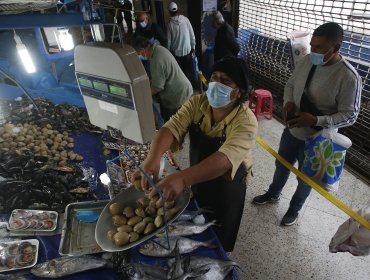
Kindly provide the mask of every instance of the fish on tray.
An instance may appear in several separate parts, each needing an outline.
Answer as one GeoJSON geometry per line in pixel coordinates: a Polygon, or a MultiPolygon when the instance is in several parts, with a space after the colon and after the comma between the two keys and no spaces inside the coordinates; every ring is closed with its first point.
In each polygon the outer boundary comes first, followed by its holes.
{"type": "MultiPolygon", "coordinates": [[[[169,236],[173,237],[176,236],[187,236],[195,234],[199,234],[203,232],[210,227],[214,225],[216,221],[214,220],[203,225],[199,225],[189,222],[177,222],[172,224],[168,226],[168,230],[169,236]]],[[[158,237],[165,237],[166,235],[166,231],[164,230],[157,234],[158,237]]]]}
{"type": "Polygon", "coordinates": [[[158,266],[149,265],[138,263],[130,263],[123,266],[122,271],[123,275],[123,279],[132,280],[167,280],[167,273],[168,271],[158,266]]]}
{"type": "Polygon", "coordinates": [[[140,253],[147,256],[160,257],[175,256],[175,251],[176,243],[178,244],[179,252],[180,254],[184,254],[189,253],[202,246],[210,248],[215,248],[216,246],[212,244],[213,240],[205,241],[198,241],[183,237],[170,237],[169,240],[170,245],[170,249],[167,249],[161,246],[168,246],[167,240],[166,236],[162,238],[157,238],[142,245],[139,249],[140,253]]]}
{"type": "Polygon", "coordinates": [[[36,276],[39,277],[57,278],[85,271],[99,268],[104,267],[108,265],[107,261],[103,259],[91,256],[81,256],[79,257],[65,257],[53,259],[47,262],[35,265],[31,270],[31,273],[36,276]]]}
{"type": "Polygon", "coordinates": [[[199,209],[193,211],[189,210],[185,210],[176,220],[177,221],[191,221],[198,216],[205,213],[214,213],[212,212],[214,211],[203,208],[199,208],[199,209]]]}
{"type": "Polygon", "coordinates": [[[176,261],[172,264],[170,269],[168,273],[168,279],[185,280],[185,279],[208,280],[223,280],[231,272],[234,267],[239,267],[237,263],[232,261],[226,261],[214,258],[199,256],[187,256],[182,258],[176,258],[176,261]]]}

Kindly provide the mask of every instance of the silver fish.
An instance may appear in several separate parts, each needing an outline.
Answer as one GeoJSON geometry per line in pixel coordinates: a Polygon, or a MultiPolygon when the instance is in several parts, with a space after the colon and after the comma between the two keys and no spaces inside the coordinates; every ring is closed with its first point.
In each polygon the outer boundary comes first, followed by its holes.
{"type": "MultiPolygon", "coordinates": [[[[189,256],[186,258],[182,259],[182,265],[184,268],[185,273],[182,275],[171,279],[182,280],[188,279],[207,280],[223,280],[231,272],[234,267],[238,267],[238,263],[231,261],[225,261],[213,258],[198,256],[189,256]]],[[[169,275],[176,275],[176,271],[179,265],[177,261],[170,268],[169,275]]]]}
{"type": "Polygon", "coordinates": [[[10,274],[4,275],[0,274],[0,279],[3,280],[26,280],[27,278],[23,276],[19,275],[10,274]]]}
{"type": "Polygon", "coordinates": [[[213,240],[205,241],[198,241],[183,237],[170,237],[169,240],[170,245],[170,249],[167,249],[159,245],[160,244],[167,247],[168,245],[166,236],[162,238],[157,238],[144,244],[140,247],[139,252],[144,255],[149,256],[158,257],[175,256],[175,251],[176,243],[178,243],[179,253],[184,254],[189,253],[198,248],[202,246],[210,248],[215,248],[216,246],[212,244],[213,240]]]}
{"type": "Polygon", "coordinates": [[[155,266],[137,263],[131,263],[124,265],[122,269],[123,275],[123,279],[132,280],[167,280],[167,270],[164,269],[158,266],[155,266]]]}
{"type": "MultiPolygon", "coordinates": [[[[168,226],[168,232],[171,237],[178,236],[187,236],[201,233],[213,225],[215,225],[215,220],[203,225],[197,225],[193,223],[189,222],[177,222],[172,224],[168,226]]],[[[167,232],[163,231],[159,233],[156,235],[159,237],[165,237],[167,232]]]]}
{"type": "Polygon", "coordinates": [[[56,278],[73,274],[88,270],[100,268],[105,266],[109,263],[106,260],[99,258],[91,256],[80,256],[78,257],[65,257],[53,259],[47,262],[35,265],[31,270],[32,274],[38,277],[56,278]]]}
{"type": "Polygon", "coordinates": [[[198,208],[200,209],[193,211],[187,210],[183,211],[183,213],[175,220],[178,221],[190,221],[194,219],[197,216],[204,213],[212,213],[213,211],[206,209],[202,208],[198,208]]]}

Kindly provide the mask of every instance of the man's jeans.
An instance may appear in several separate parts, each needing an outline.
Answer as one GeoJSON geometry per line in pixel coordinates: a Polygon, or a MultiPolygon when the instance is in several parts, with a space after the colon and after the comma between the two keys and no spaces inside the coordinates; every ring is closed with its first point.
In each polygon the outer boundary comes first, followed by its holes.
{"type": "MultiPolygon", "coordinates": [[[[301,170],[303,164],[304,156],[304,145],[305,141],[297,139],[290,133],[288,128],[285,128],[281,137],[279,149],[278,154],[286,159],[289,163],[293,165],[298,159],[298,169],[301,170]]],[[[277,198],[280,194],[288,179],[290,171],[286,168],[277,160],[275,162],[276,168],[273,179],[273,181],[269,188],[268,193],[273,197],[277,198]]],[[[296,190],[291,200],[290,204],[290,208],[294,210],[299,211],[302,207],[306,199],[309,195],[311,191],[311,187],[304,183],[301,179],[297,177],[298,181],[298,185],[296,190]]]]}

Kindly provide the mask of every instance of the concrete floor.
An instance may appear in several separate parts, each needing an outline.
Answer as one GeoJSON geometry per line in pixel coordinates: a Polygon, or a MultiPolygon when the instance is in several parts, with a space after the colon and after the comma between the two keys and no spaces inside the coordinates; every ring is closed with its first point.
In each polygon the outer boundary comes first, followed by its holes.
{"type": "MultiPolygon", "coordinates": [[[[280,220],[288,209],[290,199],[296,189],[296,178],[292,175],[283,191],[281,201],[277,204],[272,204],[257,206],[251,203],[254,196],[262,194],[267,190],[273,176],[274,168],[274,158],[260,146],[257,143],[254,152],[254,166],[253,170],[254,176],[247,190],[244,213],[235,249],[230,258],[238,262],[244,271],[239,273],[240,279],[334,279],[338,280],[345,279],[370,279],[370,257],[355,257],[348,253],[329,253],[328,246],[338,227],[349,217],[313,190],[300,213],[297,224],[289,227],[279,227],[280,220]]],[[[364,206],[366,202],[370,200],[370,187],[344,169],[339,190],[333,195],[354,209],[364,206]]],[[[279,121],[260,118],[259,123],[259,135],[268,145],[277,150],[281,134],[284,127],[279,121]]],[[[188,166],[188,141],[184,145],[184,150],[174,155],[182,168],[188,166]]]]}

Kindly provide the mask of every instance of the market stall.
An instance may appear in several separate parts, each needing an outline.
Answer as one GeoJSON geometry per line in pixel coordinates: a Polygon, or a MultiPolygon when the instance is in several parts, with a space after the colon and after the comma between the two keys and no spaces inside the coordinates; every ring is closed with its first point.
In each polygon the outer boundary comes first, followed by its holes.
{"type": "MultiPolygon", "coordinates": [[[[175,278],[189,272],[194,277],[206,274],[219,262],[226,267],[225,274],[237,279],[233,262],[224,262],[227,258],[212,228],[214,222],[206,220],[188,192],[158,215],[161,205],[151,217],[148,213],[139,220],[160,217],[164,219],[149,231],[135,230],[126,235],[131,239],[117,243],[115,239],[102,244],[101,239],[106,239],[106,228],[102,234],[99,227],[103,223],[116,231],[114,220],[103,218],[112,203],[118,202],[125,206],[126,193],[135,192],[134,205],[144,193],[139,194],[129,181],[130,173],[146,156],[149,146],[131,141],[148,142],[154,131],[150,105],[143,93],[148,85],[146,75],[133,66],[139,62],[131,50],[123,50],[123,56],[128,55],[129,64],[121,63],[122,69],[112,67],[107,79],[101,72],[91,76],[88,71],[100,71],[96,64],[94,68],[84,63],[90,59],[76,57],[76,73],[87,110],[68,104],[70,97],[61,95],[64,104],[55,104],[49,101],[48,93],[41,98],[32,98],[22,95],[20,99],[13,94],[1,94],[1,128],[0,197],[0,273],[6,275],[11,279],[37,279],[60,276],[64,279],[139,279],[136,274],[145,269],[151,271],[158,269],[165,277],[175,278]],[[162,230],[172,222],[171,227],[176,227],[176,221],[185,217],[191,224],[181,230],[177,241],[167,248],[166,257],[157,253],[167,244],[157,247],[151,240],[154,235],[166,235],[162,230]],[[130,74],[123,75],[130,80],[122,81],[112,80],[116,72],[121,73],[126,68],[130,74]],[[120,130],[132,141],[115,134],[116,129],[102,130],[99,126],[105,128],[110,125],[120,130]],[[100,174],[107,172],[110,181],[105,187],[99,180],[100,174]],[[142,77],[139,84],[130,84],[136,75],[142,77]],[[168,219],[165,211],[172,212],[171,207],[178,209],[168,219]],[[206,265],[199,269],[194,263],[200,260],[206,265]],[[185,250],[182,244],[190,243],[192,247],[185,250]],[[113,160],[122,151],[126,152],[119,159],[113,160]],[[122,118],[130,122],[116,122],[122,118]],[[154,250],[147,250],[147,246],[154,246],[154,250]],[[187,237],[180,235],[187,230],[187,237]],[[188,229],[192,227],[197,229],[193,232],[188,229]],[[133,241],[134,232],[137,237],[133,241]]],[[[168,152],[163,158],[170,163],[163,174],[178,167],[168,152]]],[[[99,47],[98,51],[109,53],[116,59],[118,53],[111,49],[99,47]]],[[[94,56],[97,49],[88,49],[81,50],[94,56]]],[[[185,225],[180,223],[179,228],[185,225]]]]}

